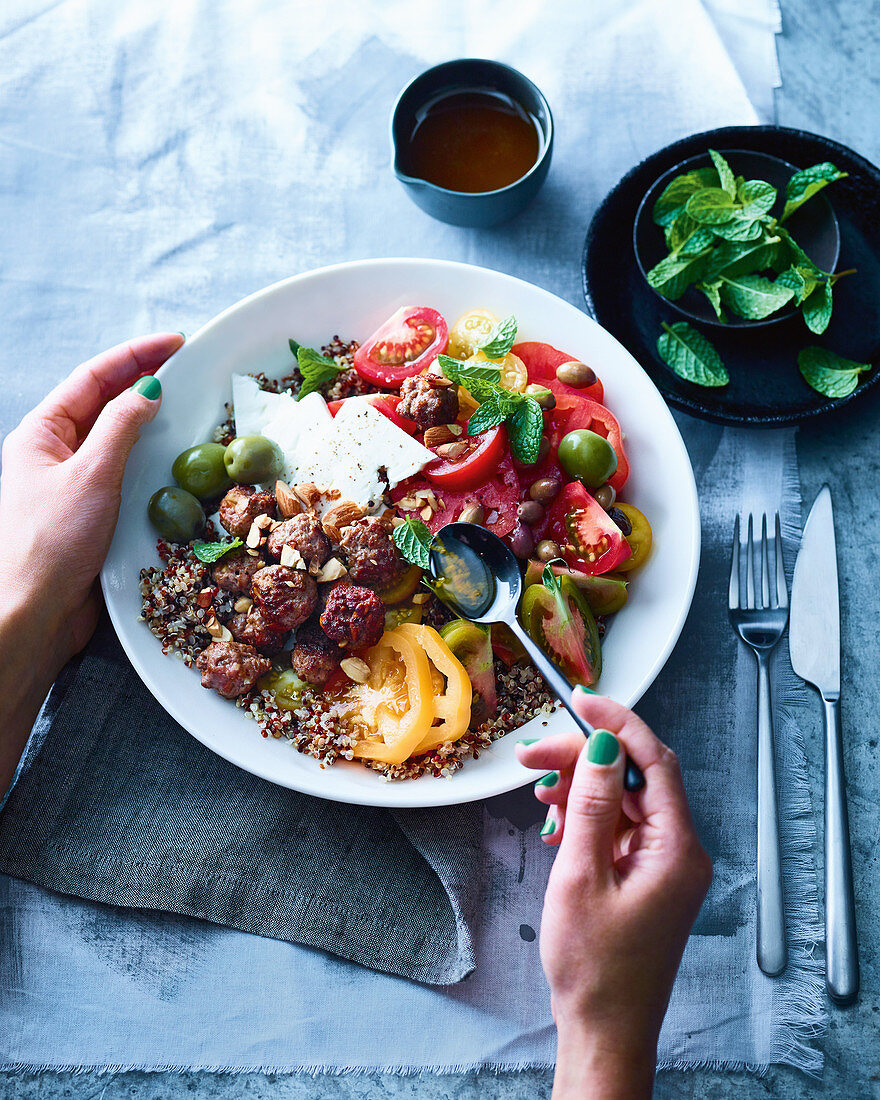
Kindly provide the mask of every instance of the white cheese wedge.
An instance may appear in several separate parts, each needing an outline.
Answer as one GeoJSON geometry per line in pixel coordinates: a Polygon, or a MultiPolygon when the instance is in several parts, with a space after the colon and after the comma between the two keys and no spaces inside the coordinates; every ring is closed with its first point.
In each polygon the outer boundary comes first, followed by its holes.
{"type": "Polygon", "coordinates": [[[333,423],[333,419],[322,396],[315,392],[298,401],[288,393],[275,394],[262,390],[254,379],[246,375],[234,375],[232,379],[233,407],[237,436],[261,435],[274,441],[280,448],[283,458],[282,479],[290,483],[305,479],[299,476],[299,467],[311,451],[315,433],[320,432],[333,423]]]}
{"type": "Polygon", "coordinates": [[[369,510],[380,507],[383,493],[406,478],[418,472],[437,457],[366,401],[346,401],[334,419],[319,432],[310,434],[310,453],[299,468],[299,479],[339,490],[342,499],[352,500],[369,510]]]}

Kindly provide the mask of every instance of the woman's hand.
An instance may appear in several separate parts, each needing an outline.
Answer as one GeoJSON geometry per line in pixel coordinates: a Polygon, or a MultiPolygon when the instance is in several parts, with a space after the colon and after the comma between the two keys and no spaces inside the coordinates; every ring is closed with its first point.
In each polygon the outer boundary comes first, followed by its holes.
{"type": "Polygon", "coordinates": [[[536,785],[536,797],[551,806],[542,834],[547,843],[559,846],[547,888],[541,930],[541,956],[551,991],[551,1002],[558,1033],[558,1055],[553,1100],[571,1097],[634,1098],[650,1096],[660,1028],[686,941],[711,880],[711,863],[698,839],[689,812],[677,758],[634,713],[608,699],[575,688],[574,706],[597,729],[587,743],[580,733],[561,734],[516,747],[519,760],[527,767],[555,772],[536,785]],[[624,753],[628,753],[645,774],[646,786],[636,794],[623,791],[624,753]]]}
{"type": "Polygon", "coordinates": [[[149,376],[180,347],[184,339],[176,333],[141,338],[118,346],[83,364],[45,398],[3,441],[0,487],[0,585],[4,594],[0,615],[0,797],[8,785],[40,703],[62,665],[85,645],[95,628],[100,604],[96,580],[110,544],[117,519],[124,466],[141,427],[157,414],[162,387],[149,376]]]}

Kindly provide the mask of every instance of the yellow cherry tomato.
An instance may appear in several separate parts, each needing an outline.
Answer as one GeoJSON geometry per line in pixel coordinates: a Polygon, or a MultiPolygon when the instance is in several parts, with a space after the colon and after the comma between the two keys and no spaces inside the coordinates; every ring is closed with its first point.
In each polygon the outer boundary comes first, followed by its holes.
{"type": "Polygon", "coordinates": [[[457,359],[465,359],[472,355],[490,335],[497,324],[499,319],[488,310],[476,309],[463,314],[452,327],[449,332],[446,354],[457,359]]]}
{"type": "Polygon", "coordinates": [[[647,519],[641,511],[631,505],[622,503],[615,503],[614,507],[625,515],[631,526],[631,533],[624,536],[632,552],[632,557],[620,563],[616,567],[619,572],[627,573],[641,567],[649,555],[652,547],[653,540],[652,529],[647,519]]]}
{"type": "Polygon", "coordinates": [[[483,351],[478,351],[465,361],[472,365],[489,364],[499,367],[501,371],[500,386],[515,392],[523,392],[528,384],[528,373],[524,362],[516,355],[511,352],[501,359],[489,359],[483,351]]]}

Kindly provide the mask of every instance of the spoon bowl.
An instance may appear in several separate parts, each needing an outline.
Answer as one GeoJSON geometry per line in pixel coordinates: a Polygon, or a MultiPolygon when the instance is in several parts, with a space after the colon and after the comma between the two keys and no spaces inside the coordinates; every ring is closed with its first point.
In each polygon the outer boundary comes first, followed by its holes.
{"type": "MultiPolygon", "coordinates": [[[[476,524],[457,522],[445,526],[435,535],[429,555],[430,570],[433,578],[432,590],[454,613],[467,620],[483,624],[503,623],[515,634],[545,681],[582,731],[589,738],[595,728],[578,714],[572,704],[573,685],[547,656],[520,624],[517,611],[523,589],[523,579],[517,559],[510,548],[495,534],[476,524]]],[[[644,777],[637,765],[627,756],[624,780],[626,790],[637,791],[645,785],[644,777]]]]}

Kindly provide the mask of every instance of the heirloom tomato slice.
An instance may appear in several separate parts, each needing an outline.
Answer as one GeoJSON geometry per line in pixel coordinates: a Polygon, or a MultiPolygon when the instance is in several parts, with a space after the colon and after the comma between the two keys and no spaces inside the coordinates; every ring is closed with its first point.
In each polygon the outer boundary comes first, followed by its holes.
{"type": "Polygon", "coordinates": [[[426,370],[447,345],[448,331],[446,322],[439,312],[429,307],[404,307],[396,311],[354,354],[354,366],[359,375],[368,381],[387,388],[396,387],[406,378],[426,370]]]}
{"type": "Polygon", "coordinates": [[[456,491],[470,489],[484,483],[493,477],[501,460],[507,452],[507,437],[505,429],[500,425],[473,436],[462,435],[454,442],[465,449],[454,458],[439,458],[425,467],[424,476],[436,486],[456,491]]]}
{"type": "Polygon", "coordinates": [[[571,681],[589,687],[597,682],[601,673],[602,657],[597,625],[584,595],[568,576],[556,576],[549,568],[544,572],[543,583],[533,585],[526,589],[522,604],[521,617],[524,626],[532,638],[571,681]]]}
{"type": "Polygon", "coordinates": [[[623,533],[599,504],[579,482],[569,482],[552,504],[546,535],[561,547],[564,559],[571,568],[593,576],[619,569],[632,553],[623,533]]]}
{"type": "Polygon", "coordinates": [[[527,341],[513,345],[512,352],[525,363],[530,382],[546,386],[558,397],[564,393],[578,397],[588,397],[600,403],[604,400],[604,393],[601,381],[597,378],[592,385],[582,388],[573,387],[559,381],[556,377],[556,369],[564,363],[575,361],[575,357],[543,342],[527,341]]]}

